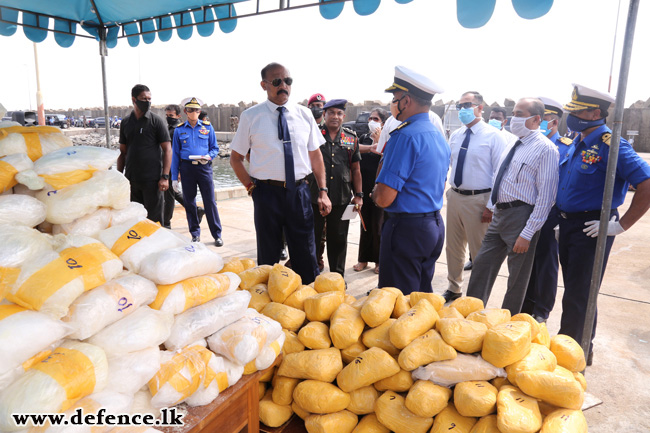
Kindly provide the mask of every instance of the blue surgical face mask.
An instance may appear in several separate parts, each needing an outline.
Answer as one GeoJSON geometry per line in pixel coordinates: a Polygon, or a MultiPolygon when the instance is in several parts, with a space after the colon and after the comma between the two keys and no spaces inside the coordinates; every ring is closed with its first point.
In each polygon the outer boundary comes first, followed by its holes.
{"type": "Polygon", "coordinates": [[[587,129],[605,124],[605,118],[594,120],[585,120],[581,119],[574,115],[570,114],[567,118],[567,127],[572,131],[581,132],[587,129]]]}
{"type": "Polygon", "coordinates": [[[546,135],[547,135],[551,132],[550,131],[548,127],[548,122],[547,120],[543,120],[540,124],[540,131],[546,135]]]}
{"type": "Polygon", "coordinates": [[[496,119],[490,119],[488,123],[492,126],[500,130],[502,129],[502,122],[496,119]]]}
{"type": "Polygon", "coordinates": [[[462,108],[458,113],[459,120],[464,124],[466,125],[470,123],[474,120],[476,119],[473,108],[462,108]]]}

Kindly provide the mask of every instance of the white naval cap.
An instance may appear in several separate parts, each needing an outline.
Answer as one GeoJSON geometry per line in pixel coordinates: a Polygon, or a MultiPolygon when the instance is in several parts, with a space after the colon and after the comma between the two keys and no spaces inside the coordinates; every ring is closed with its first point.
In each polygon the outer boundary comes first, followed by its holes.
{"type": "Polygon", "coordinates": [[[554,114],[562,117],[564,111],[562,107],[562,104],[555,100],[547,97],[538,97],[544,103],[545,109],[545,114],[554,114]]]}
{"type": "Polygon", "coordinates": [[[204,104],[202,100],[198,98],[194,97],[189,97],[187,98],[186,98],[181,101],[181,105],[186,108],[198,108],[200,109],[204,104]]]}
{"type": "Polygon", "coordinates": [[[587,109],[599,108],[602,110],[606,110],[615,102],[615,98],[609,94],[592,89],[585,86],[573,83],[574,89],[572,95],[572,100],[563,107],[566,111],[573,112],[581,111],[587,109]]]}
{"type": "Polygon", "coordinates": [[[392,93],[396,91],[402,91],[407,92],[424,99],[431,100],[435,94],[444,92],[444,89],[439,85],[427,77],[403,66],[396,66],[394,80],[393,84],[385,90],[385,92],[392,93]]]}

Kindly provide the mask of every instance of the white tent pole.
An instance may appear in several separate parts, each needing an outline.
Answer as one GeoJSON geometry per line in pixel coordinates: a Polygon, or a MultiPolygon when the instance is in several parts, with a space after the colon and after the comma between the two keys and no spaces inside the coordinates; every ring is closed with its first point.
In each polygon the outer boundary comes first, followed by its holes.
{"type": "Polygon", "coordinates": [[[102,77],[103,91],[104,113],[105,123],[106,145],[107,149],[111,147],[110,129],[109,115],[108,110],[107,87],[106,71],[105,62],[105,57],[107,56],[106,35],[106,29],[102,27],[99,32],[100,38],[99,44],[100,50],[101,61],[102,77]]]}
{"type": "Polygon", "coordinates": [[[46,125],[45,121],[44,106],[43,95],[41,91],[40,82],[40,78],[38,60],[37,43],[33,42],[34,53],[35,67],[37,90],[36,97],[37,101],[38,125],[46,125]]]}

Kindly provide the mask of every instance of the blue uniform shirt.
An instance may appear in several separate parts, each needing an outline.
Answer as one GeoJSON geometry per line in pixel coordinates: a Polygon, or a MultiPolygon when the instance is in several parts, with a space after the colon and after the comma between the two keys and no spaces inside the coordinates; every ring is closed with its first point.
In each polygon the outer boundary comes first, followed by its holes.
{"type": "Polygon", "coordinates": [[[559,155],[559,160],[560,162],[567,156],[569,148],[570,148],[571,144],[566,144],[562,142],[563,139],[557,131],[554,135],[546,137],[558,147],[559,155]]]}
{"type": "Polygon", "coordinates": [[[385,210],[391,212],[424,213],[440,210],[443,205],[443,197],[447,173],[450,161],[450,149],[442,135],[432,124],[427,113],[419,113],[408,118],[397,130],[393,131],[384,151],[384,160],[382,168],[376,182],[384,184],[398,191],[396,198],[385,210]]]}
{"type": "Polygon", "coordinates": [[[177,180],[181,160],[189,160],[189,155],[208,155],[213,159],[217,157],[219,150],[216,141],[215,133],[213,127],[208,123],[204,123],[199,119],[193,128],[188,121],[181,124],[175,128],[172,144],[172,159],[171,176],[172,180],[177,180]]]}
{"type": "MultiPolygon", "coordinates": [[[[606,125],[602,125],[587,136],[583,142],[576,139],[566,155],[560,157],[560,163],[559,184],[557,198],[557,206],[561,211],[570,212],[578,212],[600,210],[602,205],[609,151],[609,145],[605,143],[611,138],[611,131],[606,125]]],[[[630,183],[634,186],[650,178],[650,167],[643,159],[639,157],[626,140],[621,138],[612,203],[612,208],[616,208],[622,204],[630,183]]]]}

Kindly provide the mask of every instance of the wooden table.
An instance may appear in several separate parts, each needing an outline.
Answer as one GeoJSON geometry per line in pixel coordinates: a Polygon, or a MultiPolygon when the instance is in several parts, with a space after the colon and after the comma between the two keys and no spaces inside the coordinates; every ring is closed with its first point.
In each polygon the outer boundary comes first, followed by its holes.
{"type": "MultiPolygon", "coordinates": [[[[269,369],[244,376],[233,386],[228,388],[222,393],[210,404],[198,407],[192,407],[182,404],[178,407],[187,412],[183,419],[184,427],[156,427],[164,433],[236,433],[243,431],[254,433],[259,433],[259,378],[265,374],[269,369]]],[[[269,370],[273,368],[280,363],[282,355],[279,355],[269,370]]]]}

